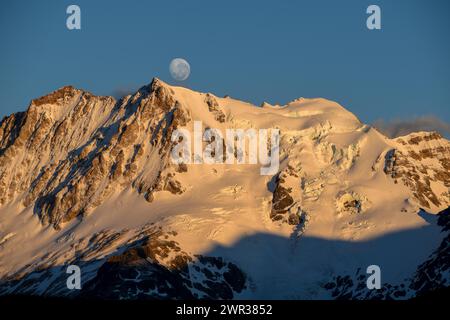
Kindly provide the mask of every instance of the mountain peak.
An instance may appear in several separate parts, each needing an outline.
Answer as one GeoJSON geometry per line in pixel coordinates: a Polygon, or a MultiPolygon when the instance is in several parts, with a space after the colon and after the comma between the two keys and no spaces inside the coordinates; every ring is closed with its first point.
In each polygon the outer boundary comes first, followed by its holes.
{"type": "Polygon", "coordinates": [[[157,77],[153,77],[151,83],[152,87],[154,85],[167,85],[166,83],[157,77]]]}
{"type": "Polygon", "coordinates": [[[157,77],[153,77],[153,78],[150,84],[151,90],[154,91],[158,89],[158,88],[165,87],[167,88],[171,86],[157,77]]]}
{"type": "Polygon", "coordinates": [[[73,97],[78,93],[83,92],[83,90],[77,89],[71,85],[67,85],[60,88],[46,95],[40,97],[36,99],[32,100],[31,104],[35,106],[40,106],[46,104],[55,104],[62,100],[66,100],[71,98],[73,97]]]}

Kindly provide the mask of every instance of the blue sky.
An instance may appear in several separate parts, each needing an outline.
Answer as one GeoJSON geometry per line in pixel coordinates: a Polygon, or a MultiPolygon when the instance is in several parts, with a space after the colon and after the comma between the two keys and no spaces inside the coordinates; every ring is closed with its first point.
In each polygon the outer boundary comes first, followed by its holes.
{"type": "Polygon", "coordinates": [[[274,103],[284,103],[298,97],[325,97],[339,102],[365,122],[370,123],[378,119],[412,118],[431,114],[446,122],[450,122],[450,18],[450,1],[401,0],[379,1],[352,0],[266,1],[195,1],[80,1],[37,1],[7,0],[2,2],[0,14],[0,116],[25,109],[31,99],[45,94],[61,86],[70,84],[101,95],[109,95],[134,89],[148,83],[154,75],[172,84],[168,68],[171,58],[182,57],[189,61],[191,68],[191,78],[180,84],[196,90],[222,95],[229,94],[237,98],[259,104],[263,101],[274,103]],[[382,11],[382,30],[369,31],[366,27],[366,7],[371,4],[378,4],[382,11]],[[70,32],[66,27],[66,7],[74,3],[81,7],[82,30],[70,32]]]}

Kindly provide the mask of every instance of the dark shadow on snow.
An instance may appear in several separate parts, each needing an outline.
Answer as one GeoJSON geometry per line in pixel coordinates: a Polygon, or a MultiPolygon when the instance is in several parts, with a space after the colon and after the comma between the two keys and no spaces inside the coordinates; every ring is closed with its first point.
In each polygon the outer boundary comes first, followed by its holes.
{"type": "MultiPolygon", "coordinates": [[[[446,280],[441,278],[443,273],[449,269],[449,235],[441,230],[449,228],[449,208],[437,217],[421,212],[420,216],[431,224],[420,228],[398,231],[364,241],[345,241],[302,236],[293,244],[292,239],[271,234],[261,233],[245,236],[230,246],[217,245],[208,252],[178,261],[174,268],[168,268],[152,259],[157,249],[145,244],[146,238],[134,244],[118,248],[108,263],[103,260],[77,262],[84,275],[82,297],[115,299],[119,298],[148,299],[194,299],[200,296],[212,299],[252,298],[261,299],[278,299],[333,298],[331,294],[327,297],[326,292],[337,291],[336,287],[327,288],[327,284],[336,282],[336,277],[347,276],[354,282],[364,275],[363,284],[366,278],[366,268],[370,265],[378,265],[381,269],[382,282],[393,286],[403,284],[403,288],[410,286],[424,294],[447,287],[446,280]],[[83,273],[96,265],[101,266],[99,270],[83,273]]],[[[33,294],[39,287],[42,296],[55,295],[80,294],[76,289],[69,293],[65,282],[69,275],[65,273],[66,265],[53,267],[29,274],[19,280],[5,280],[0,283],[0,294],[12,293],[33,294]]],[[[349,288],[347,282],[337,296],[350,299],[363,297],[355,293],[362,284],[354,283],[349,288]]],[[[392,298],[387,288],[383,297],[392,298]]]]}

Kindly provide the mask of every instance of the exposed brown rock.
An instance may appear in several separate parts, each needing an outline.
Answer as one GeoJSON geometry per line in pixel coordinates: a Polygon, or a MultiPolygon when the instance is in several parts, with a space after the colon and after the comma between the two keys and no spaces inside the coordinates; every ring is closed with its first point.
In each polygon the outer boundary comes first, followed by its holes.
{"type": "Polygon", "coordinates": [[[176,241],[170,239],[169,234],[165,234],[160,230],[151,232],[146,240],[141,244],[130,248],[122,254],[111,257],[106,262],[99,270],[95,278],[90,281],[83,289],[82,295],[95,298],[110,299],[121,297],[129,299],[194,299],[198,298],[209,299],[232,299],[235,293],[242,292],[247,286],[247,277],[237,266],[218,257],[210,257],[201,255],[191,256],[182,250],[176,241]]]}
{"type": "Polygon", "coordinates": [[[218,103],[214,96],[208,93],[209,94],[206,94],[205,102],[206,102],[208,106],[209,112],[211,112],[214,114],[215,120],[222,123],[225,122],[225,115],[222,110],[221,111],[218,103]]]}
{"type": "Polygon", "coordinates": [[[450,157],[450,143],[438,134],[433,132],[429,133],[413,134],[396,140],[400,141],[405,148],[407,153],[401,151],[397,149],[392,149],[386,154],[384,171],[394,179],[399,180],[411,190],[414,197],[423,208],[430,208],[432,204],[437,207],[450,204],[448,193],[437,194],[432,187],[432,182],[443,185],[448,188],[450,185],[450,175],[449,171],[450,157]],[[428,161],[437,159],[437,165],[430,166],[428,161]]]}
{"type": "Polygon", "coordinates": [[[154,192],[166,190],[175,194],[183,193],[182,185],[171,176],[146,176],[142,174],[144,158],[157,153],[162,164],[168,161],[168,154],[171,148],[170,136],[177,127],[186,125],[190,119],[189,112],[173,98],[172,89],[156,78],[150,85],[142,88],[135,94],[117,102],[112,97],[97,97],[69,86],[33,101],[27,112],[15,114],[2,120],[0,129],[0,204],[9,202],[17,193],[27,192],[23,205],[33,207],[43,223],[50,223],[57,228],[60,224],[88,213],[111,195],[112,191],[144,183],[145,179],[149,179],[140,189],[148,201],[152,201],[154,192]],[[44,104],[55,105],[57,109],[50,107],[39,108],[44,104]]]}
{"type": "Polygon", "coordinates": [[[33,105],[38,106],[45,104],[55,104],[59,102],[61,101],[59,100],[65,100],[73,98],[76,94],[76,89],[72,86],[65,86],[49,94],[33,100],[32,103],[33,105]]]}

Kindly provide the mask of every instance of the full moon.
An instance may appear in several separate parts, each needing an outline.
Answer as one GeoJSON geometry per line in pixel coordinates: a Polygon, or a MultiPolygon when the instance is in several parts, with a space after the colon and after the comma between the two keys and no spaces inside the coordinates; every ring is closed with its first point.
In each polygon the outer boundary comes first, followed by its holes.
{"type": "Polygon", "coordinates": [[[178,81],[183,81],[187,79],[189,77],[190,73],[190,67],[189,63],[185,60],[181,58],[174,58],[170,63],[169,70],[172,77],[174,79],[178,81]]]}

